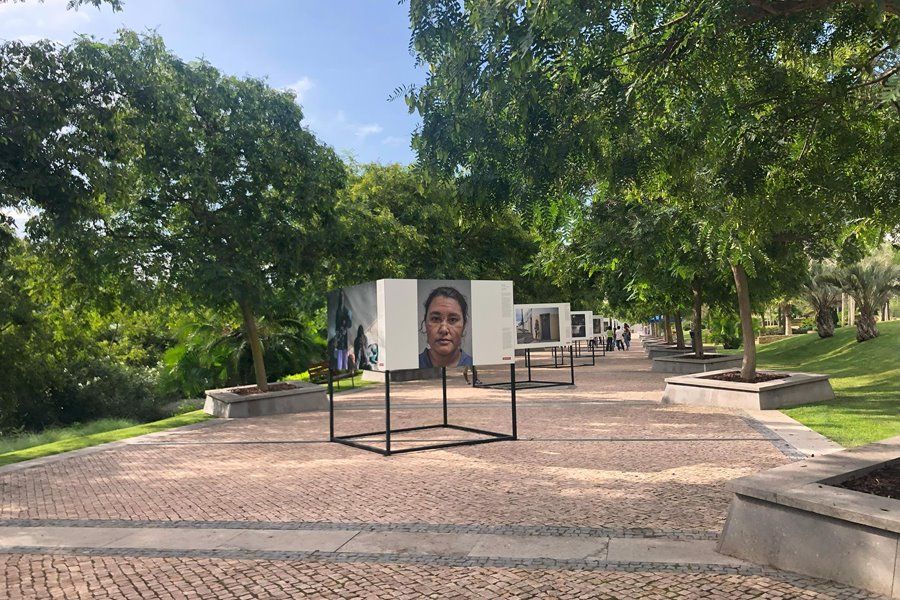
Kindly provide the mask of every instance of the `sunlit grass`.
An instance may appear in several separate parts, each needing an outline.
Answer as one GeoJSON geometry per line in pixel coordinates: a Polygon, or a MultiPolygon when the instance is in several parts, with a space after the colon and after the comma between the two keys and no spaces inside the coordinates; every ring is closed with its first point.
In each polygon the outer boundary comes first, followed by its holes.
{"type": "MultiPolygon", "coordinates": [[[[20,446],[16,449],[0,452],[0,465],[4,465],[52,455],[147,434],[200,422],[212,418],[202,411],[197,410],[154,422],[131,426],[129,421],[106,419],[74,428],[67,428],[57,434],[47,431],[40,434],[58,435],[59,439],[27,447],[20,446]],[[103,426],[112,426],[112,429],[102,430],[103,426]],[[83,433],[93,429],[94,433],[83,433]],[[119,427],[123,422],[126,427],[119,427]],[[71,437],[67,432],[72,432],[71,437]]],[[[17,439],[22,438],[22,443],[31,436],[14,436],[8,439],[4,439],[3,443],[15,444],[17,439]]],[[[35,440],[40,441],[38,436],[35,440]]]]}
{"type": "MultiPolygon", "coordinates": [[[[376,381],[370,381],[362,379],[362,372],[358,372],[354,378],[347,378],[333,381],[333,388],[335,393],[338,393],[373,385],[380,383],[376,381]]],[[[309,381],[309,373],[306,372],[298,374],[292,375],[283,378],[289,381],[309,381]]],[[[321,384],[323,387],[327,388],[327,384],[321,384]]]]}
{"type": "Polygon", "coordinates": [[[880,334],[878,338],[861,343],[855,341],[855,327],[838,328],[833,338],[820,339],[816,334],[799,335],[758,347],[758,364],[760,368],[828,374],[836,397],[833,401],[811,404],[783,410],[788,415],[845,447],[861,445],[900,434],[900,320],[878,324],[880,334]]]}

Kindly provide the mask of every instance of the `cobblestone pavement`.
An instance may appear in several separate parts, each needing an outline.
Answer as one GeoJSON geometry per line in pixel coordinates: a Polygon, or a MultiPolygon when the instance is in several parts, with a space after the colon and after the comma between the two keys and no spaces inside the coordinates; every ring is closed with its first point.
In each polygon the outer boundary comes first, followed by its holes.
{"type": "MultiPolygon", "coordinates": [[[[364,526],[392,530],[624,536],[714,539],[724,523],[729,500],[723,482],[789,462],[793,457],[773,435],[732,410],[660,406],[664,375],[651,372],[642,351],[636,348],[597,359],[597,366],[576,368],[576,386],[518,391],[518,441],[450,448],[388,457],[328,442],[328,414],[317,413],[217,422],[194,429],[175,431],[25,469],[0,470],[0,527],[19,525],[139,526],[288,528],[364,526]]],[[[853,589],[775,571],[707,565],[617,563],[527,564],[450,559],[438,556],[289,556],[110,551],[35,554],[0,549],[0,574],[7,597],[233,598],[318,596],[340,598],[532,598],[875,598],[853,589]]],[[[458,372],[448,376],[449,422],[504,433],[511,428],[509,390],[467,388],[458,372]]],[[[392,384],[392,426],[404,427],[440,423],[440,381],[392,384]]],[[[383,388],[376,386],[336,398],[335,428],[339,435],[384,429],[383,388]]],[[[443,430],[414,431],[395,443],[413,445],[458,437],[459,432],[443,430]]],[[[566,381],[569,369],[541,369],[540,378],[566,381]]],[[[478,370],[485,381],[508,380],[509,370],[478,370]]]]}

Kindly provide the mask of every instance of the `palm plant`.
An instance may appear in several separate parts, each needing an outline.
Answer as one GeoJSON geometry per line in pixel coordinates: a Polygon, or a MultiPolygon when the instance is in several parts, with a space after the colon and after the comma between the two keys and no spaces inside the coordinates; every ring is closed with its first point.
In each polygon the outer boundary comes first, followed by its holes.
{"type": "Polygon", "coordinates": [[[856,323],[857,327],[856,340],[862,342],[877,337],[879,333],[876,324],[876,317],[879,310],[900,287],[900,267],[886,255],[871,256],[859,262],[836,270],[833,274],[821,277],[824,282],[837,286],[855,300],[859,313],[856,323]]]}
{"type": "Polygon", "coordinates": [[[834,274],[834,268],[820,263],[812,263],[809,277],[800,290],[801,296],[809,303],[816,313],[816,329],[820,338],[833,337],[835,326],[832,309],[837,306],[841,293],[841,289],[828,282],[827,278],[834,274]]]}
{"type": "MultiPolygon", "coordinates": [[[[239,385],[254,382],[253,362],[248,338],[238,322],[217,312],[207,310],[197,315],[189,315],[177,331],[178,343],[164,354],[163,388],[194,397],[211,387],[239,385]]],[[[277,319],[260,318],[258,324],[263,353],[271,377],[275,380],[283,376],[304,370],[313,359],[318,359],[322,353],[322,343],[312,331],[312,326],[296,319],[287,318],[277,319]]]]}

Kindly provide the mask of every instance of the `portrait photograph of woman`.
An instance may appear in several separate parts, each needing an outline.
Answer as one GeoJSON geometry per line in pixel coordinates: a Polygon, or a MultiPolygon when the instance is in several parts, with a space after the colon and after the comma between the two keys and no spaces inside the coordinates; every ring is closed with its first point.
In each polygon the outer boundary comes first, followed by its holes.
{"type": "Polygon", "coordinates": [[[468,280],[446,281],[420,280],[418,284],[419,360],[419,368],[442,367],[460,367],[472,365],[471,320],[471,285],[468,280]]]}

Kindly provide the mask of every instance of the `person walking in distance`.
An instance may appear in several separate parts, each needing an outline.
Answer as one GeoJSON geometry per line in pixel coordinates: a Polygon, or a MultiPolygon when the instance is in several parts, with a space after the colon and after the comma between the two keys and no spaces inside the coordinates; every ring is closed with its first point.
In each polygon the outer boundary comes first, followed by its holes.
{"type": "Polygon", "coordinates": [[[624,339],[624,333],[621,326],[617,326],[615,332],[615,339],[616,349],[621,350],[625,350],[624,339]]]}

